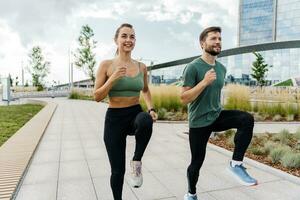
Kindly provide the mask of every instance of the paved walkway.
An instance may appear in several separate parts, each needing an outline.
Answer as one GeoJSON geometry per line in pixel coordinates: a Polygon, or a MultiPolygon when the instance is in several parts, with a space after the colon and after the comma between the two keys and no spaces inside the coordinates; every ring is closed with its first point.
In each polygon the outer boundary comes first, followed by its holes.
{"type": "MultiPolygon", "coordinates": [[[[112,196],[109,184],[110,168],[103,140],[103,127],[104,117],[107,106],[104,104],[86,101],[58,99],[53,99],[59,105],[43,137],[17,195],[16,200],[112,200],[112,196]]],[[[167,200],[182,199],[187,187],[186,178],[186,168],[190,159],[188,142],[186,137],[179,137],[188,127],[182,124],[155,123],[153,132],[153,136],[145,153],[143,160],[144,184],[140,189],[131,188],[128,184],[128,174],[126,174],[123,195],[126,200],[152,200],[156,199],[167,200]]],[[[259,186],[246,187],[238,184],[228,173],[225,169],[230,158],[208,147],[206,159],[200,175],[198,186],[198,195],[202,200],[300,200],[300,186],[275,175],[270,172],[266,172],[251,165],[247,165],[249,172],[259,179],[259,186]]],[[[129,167],[129,161],[134,151],[134,137],[127,137],[127,170],[129,167]]]]}

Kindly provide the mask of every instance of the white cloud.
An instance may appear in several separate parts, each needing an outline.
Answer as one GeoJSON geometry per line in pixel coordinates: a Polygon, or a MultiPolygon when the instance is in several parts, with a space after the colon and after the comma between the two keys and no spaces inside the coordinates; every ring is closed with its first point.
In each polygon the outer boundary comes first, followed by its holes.
{"type": "MultiPolygon", "coordinates": [[[[43,51],[47,60],[51,61],[51,73],[48,78],[49,83],[54,79],[58,80],[62,83],[68,81],[68,49],[71,42],[79,35],[80,27],[84,24],[89,24],[94,29],[95,37],[98,41],[96,52],[96,57],[97,63],[104,59],[113,57],[116,48],[112,38],[118,23],[122,23],[125,19],[139,29],[139,33],[144,32],[138,39],[143,38],[138,44],[144,44],[138,47],[139,51],[135,52],[140,57],[150,57],[155,59],[158,63],[169,58],[176,59],[182,58],[182,53],[174,51],[169,55],[169,48],[176,49],[176,45],[180,44],[181,51],[185,51],[187,55],[193,56],[191,45],[195,46],[198,50],[197,38],[199,33],[204,26],[213,25],[222,25],[223,30],[227,28],[229,31],[228,36],[232,36],[232,31],[237,23],[237,14],[238,0],[228,0],[224,1],[214,0],[207,1],[199,0],[155,0],[151,1],[141,0],[114,0],[110,1],[100,0],[84,0],[80,1],[72,0],[53,0],[49,1],[27,0],[22,1],[16,0],[8,1],[0,1],[0,20],[0,34],[0,70],[1,76],[9,72],[15,76],[21,74],[21,61],[26,61],[30,49],[34,44],[42,45],[43,51]],[[154,43],[159,40],[159,44],[154,43]],[[157,52],[158,48],[162,52],[157,52]],[[159,28],[160,32],[155,30],[159,28]]],[[[74,80],[78,80],[86,77],[83,73],[75,69],[74,74],[74,80]]],[[[232,37],[225,41],[232,41],[232,37]]]]}
{"type": "Polygon", "coordinates": [[[220,0],[204,1],[197,1],[189,0],[185,1],[175,0],[159,0],[149,3],[142,3],[137,7],[141,15],[145,17],[150,21],[168,21],[177,22],[182,24],[186,24],[194,21],[204,27],[211,24],[220,24],[224,26],[233,27],[236,23],[238,3],[238,0],[218,1],[220,0]]]}
{"type": "Polygon", "coordinates": [[[110,19],[114,19],[114,20],[118,19],[124,14],[129,12],[129,11],[132,7],[132,2],[124,0],[122,1],[105,3],[103,2],[97,2],[90,4],[82,4],[82,6],[78,7],[77,8],[73,10],[74,16],[78,17],[78,18],[82,17],[85,18],[89,18],[110,19]]]}
{"type": "Polygon", "coordinates": [[[3,76],[7,76],[9,72],[10,73],[20,77],[21,71],[21,64],[22,60],[26,55],[26,51],[24,47],[22,46],[20,37],[18,33],[14,31],[10,28],[5,20],[0,20],[0,42],[1,46],[0,51],[0,75],[3,76]]]}

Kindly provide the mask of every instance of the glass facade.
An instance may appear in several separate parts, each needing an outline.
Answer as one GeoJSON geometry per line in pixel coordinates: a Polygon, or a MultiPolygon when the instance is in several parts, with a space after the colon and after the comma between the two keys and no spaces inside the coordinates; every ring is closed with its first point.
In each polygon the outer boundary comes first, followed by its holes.
{"type": "Polygon", "coordinates": [[[273,34],[274,2],[273,0],[242,0],[240,6],[239,34],[239,46],[243,46],[260,43],[271,42],[273,41],[273,34]]]}
{"type": "MultiPolygon", "coordinates": [[[[271,81],[273,83],[280,82],[278,81],[286,80],[292,77],[300,77],[300,49],[295,48],[291,49],[283,49],[266,51],[260,52],[263,57],[265,61],[268,65],[272,65],[267,73],[266,79],[271,81]]],[[[251,68],[252,64],[255,60],[255,55],[251,53],[246,53],[248,54],[243,54],[226,57],[224,57],[217,59],[227,67],[227,79],[230,78],[241,79],[246,76],[247,77],[248,75],[250,79],[252,79],[251,75],[252,71],[251,68]]]]}
{"type": "MultiPolygon", "coordinates": [[[[275,42],[295,40],[300,40],[300,0],[240,0],[239,40],[239,45],[243,46],[259,44],[270,42],[275,42]]],[[[272,83],[286,80],[290,78],[296,78],[297,82],[300,82],[300,48],[292,48],[288,49],[279,49],[264,51],[260,52],[264,58],[265,62],[272,66],[267,73],[267,79],[272,83]]],[[[227,70],[227,82],[235,80],[236,82],[245,83],[247,82],[251,84],[253,80],[251,76],[252,70],[252,64],[255,60],[254,54],[250,53],[219,58],[218,60],[226,66],[227,70]]],[[[152,74],[156,76],[163,82],[168,83],[180,78],[185,65],[182,65],[153,71],[152,74]]]]}
{"type": "MultiPolygon", "coordinates": [[[[269,66],[272,65],[267,73],[266,79],[270,81],[271,84],[276,83],[280,81],[286,80],[292,77],[295,78],[300,78],[300,49],[296,48],[290,49],[281,49],[258,52],[263,56],[265,61],[269,66]]],[[[251,76],[252,70],[252,63],[256,60],[255,54],[249,53],[231,56],[218,58],[218,61],[222,63],[226,67],[227,71],[226,78],[226,82],[239,82],[245,84],[250,84],[250,80],[254,81],[251,76]]],[[[164,83],[169,84],[175,82],[181,78],[184,69],[187,64],[155,70],[152,71],[152,83],[164,83]]]]}
{"type": "Polygon", "coordinates": [[[300,39],[300,0],[277,0],[277,7],[276,28],[276,41],[282,41],[300,39]]]}

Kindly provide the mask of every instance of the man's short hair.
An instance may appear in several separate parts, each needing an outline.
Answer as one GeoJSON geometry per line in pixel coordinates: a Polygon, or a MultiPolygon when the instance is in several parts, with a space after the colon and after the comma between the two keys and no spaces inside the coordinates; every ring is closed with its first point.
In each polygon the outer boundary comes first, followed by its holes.
{"type": "Polygon", "coordinates": [[[222,29],[221,31],[221,27],[213,26],[214,27],[209,27],[203,30],[200,35],[199,37],[199,41],[204,41],[206,38],[209,32],[217,32],[221,33],[222,29]]]}

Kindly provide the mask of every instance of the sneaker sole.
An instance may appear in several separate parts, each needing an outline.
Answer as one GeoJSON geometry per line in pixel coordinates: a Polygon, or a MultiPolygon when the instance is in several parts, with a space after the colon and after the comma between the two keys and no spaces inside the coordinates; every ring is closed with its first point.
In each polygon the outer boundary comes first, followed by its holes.
{"type": "Polygon", "coordinates": [[[134,188],[138,188],[142,186],[142,184],[140,185],[133,184],[132,181],[129,180],[129,182],[130,186],[134,188]]]}
{"type": "Polygon", "coordinates": [[[228,168],[226,168],[227,172],[228,172],[241,184],[245,186],[253,186],[258,185],[257,181],[256,183],[248,183],[243,181],[235,174],[228,168]]]}

